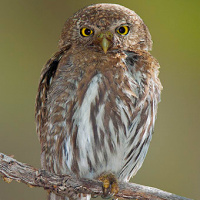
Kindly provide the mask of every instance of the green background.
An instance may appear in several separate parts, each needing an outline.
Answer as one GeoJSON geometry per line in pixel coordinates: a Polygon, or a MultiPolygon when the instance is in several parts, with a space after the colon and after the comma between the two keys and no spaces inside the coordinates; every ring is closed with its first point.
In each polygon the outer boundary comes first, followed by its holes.
{"type": "MultiPolygon", "coordinates": [[[[159,60],[161,67],[160,78],[164,87],[162,95],[162,101],[159,106],[158,117],[150,148],[142,168],[132,180],[137,183],[155,187],[174,193],[194,199],[200,199],[200,84],[200,55],[199,51],[200,39],[200,1],[176,0],[121,0],[115,1],[111,0],[106,2],[121,4],[133,10],[140,15],[150,29],[154,43],[152,54],[159,60]]],[[[19,161],[25,162],[36,167],[40,167],[40,147],[35,130],[34,115],[34,104],[40,72],[43,65],[57,49],[57,44],[62,27],[66,19],[79,9],[89,4],[102,2],[95,0],[87,0],[83,1],[71,0],[0,0],[0,7],[0,152],[15,156],[19,161]]],[[[23,184],[13,182],[9,185],[0,178],[0,200],[22,200],[26,199],[33,200],[45,199],[45,193],[43,189],[39,188],[32,189],[23,184]]]]}

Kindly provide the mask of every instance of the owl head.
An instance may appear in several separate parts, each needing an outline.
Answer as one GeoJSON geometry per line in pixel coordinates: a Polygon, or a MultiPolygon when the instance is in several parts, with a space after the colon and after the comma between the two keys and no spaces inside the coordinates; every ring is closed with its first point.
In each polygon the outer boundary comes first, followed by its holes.
{"type": "Polygon", "coordinates": [[[140,50],[151,50],[152,44],[151,36],[147,27],[144,23],[142,19],[133,11],[127,8],[120,5],[114,4],[107,4],[97,4],[86,7],[76,13],[71,17],[67,20],[62,31],[61,38],[59,44],[60,48],[69,45],[74,46],[75,49],[83,50],[87,48],[87,50],[96,51],[102,53],[117,51],[142,49],[140,50]]]}

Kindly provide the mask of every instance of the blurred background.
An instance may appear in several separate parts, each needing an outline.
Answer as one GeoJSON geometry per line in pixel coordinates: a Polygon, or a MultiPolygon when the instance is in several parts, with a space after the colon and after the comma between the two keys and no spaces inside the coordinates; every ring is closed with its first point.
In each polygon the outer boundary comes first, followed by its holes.
{"type": "MultiPolygon", "coordinates": [[[[175,0],[162,1],[158,0],[125,0],[107,1],[103,2],[121,4],[133,10],[142,17],[149,28],[154,42],[152,54],[157,58],[161,66],[160,78],[164,87],[158,113],[155,130],[148,154],[142,168],[132,180],[133,182],[154,187],[194,199],[200,199],[200,61],[199,57],[200,33],[200,0],[175,0]]],[[[40,164],[40,145],[35,131],[34,112],[34,105],[41,68],[53,53],[57,51],[57,45],[62,27],[66,19],[82,7],[94,3],[99,3],[103,1],[93,0],[78,1],[72,0],[10,0],[6,1],[0,0],[0,118],[0,151],[8,155],[14,155],[16,159],[39,168],[40,164]]],[[[13,182],[9,184],[0,179],[0,200],[21,200],[26,199],[33,200],[45,199],[46,193],[43,189],[39,188],[32,189],[23,184],[13,182]]]]}

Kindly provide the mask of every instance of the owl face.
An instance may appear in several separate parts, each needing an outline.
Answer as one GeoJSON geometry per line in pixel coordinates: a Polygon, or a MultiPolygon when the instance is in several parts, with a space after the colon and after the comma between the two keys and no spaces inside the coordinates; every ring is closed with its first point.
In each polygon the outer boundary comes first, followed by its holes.
{"type": "Polygon", "coordinates": [[[63,29],[60,42],[60,47],[67,45],[73,45],[80,50],[85,48],[94,51],[102,53],[125,50],[135,50],[133,49],[151,50],[152,43],[150,34],[147,27],[139,16],[133,11],[129,9],[119,5],[115,4],[96,4],[85,8],[76,13],[75,15],[67,20],[63,29]]]}
{"type": "MultiPolygon", "coordinates": [[[[101,26],[91,26],[87,24],[85,24],[81,27],[80,28],[79,41],[78,39],[79,44],[85,46],[94,50],[95,51],[99,51],[100,53],[102,49],[104,53],[108,53],[106,52],[118,49],[121,47],[125,46],[125,41],[128,40],[129,36],[128,35],[132,29],[132,28],[131,24],[123,23],[121,24],[116,24],[107,26],[103,25],[101,26]]],[[[101,19],[105,21],[105,18],[101,19]]]]}

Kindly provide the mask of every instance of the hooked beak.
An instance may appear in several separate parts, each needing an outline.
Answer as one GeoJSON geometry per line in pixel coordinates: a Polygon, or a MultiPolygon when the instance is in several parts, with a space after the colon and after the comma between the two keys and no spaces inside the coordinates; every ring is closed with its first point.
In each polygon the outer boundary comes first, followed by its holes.
{"type": "Polygon", "coordinates": [[[112,33],[108,32],[101,32],[101,33],[97,35],[97,40],[99,44],[102,48],[105,54],[106,54],[108,50],[112,43],[113,35],[112,33]]]}

